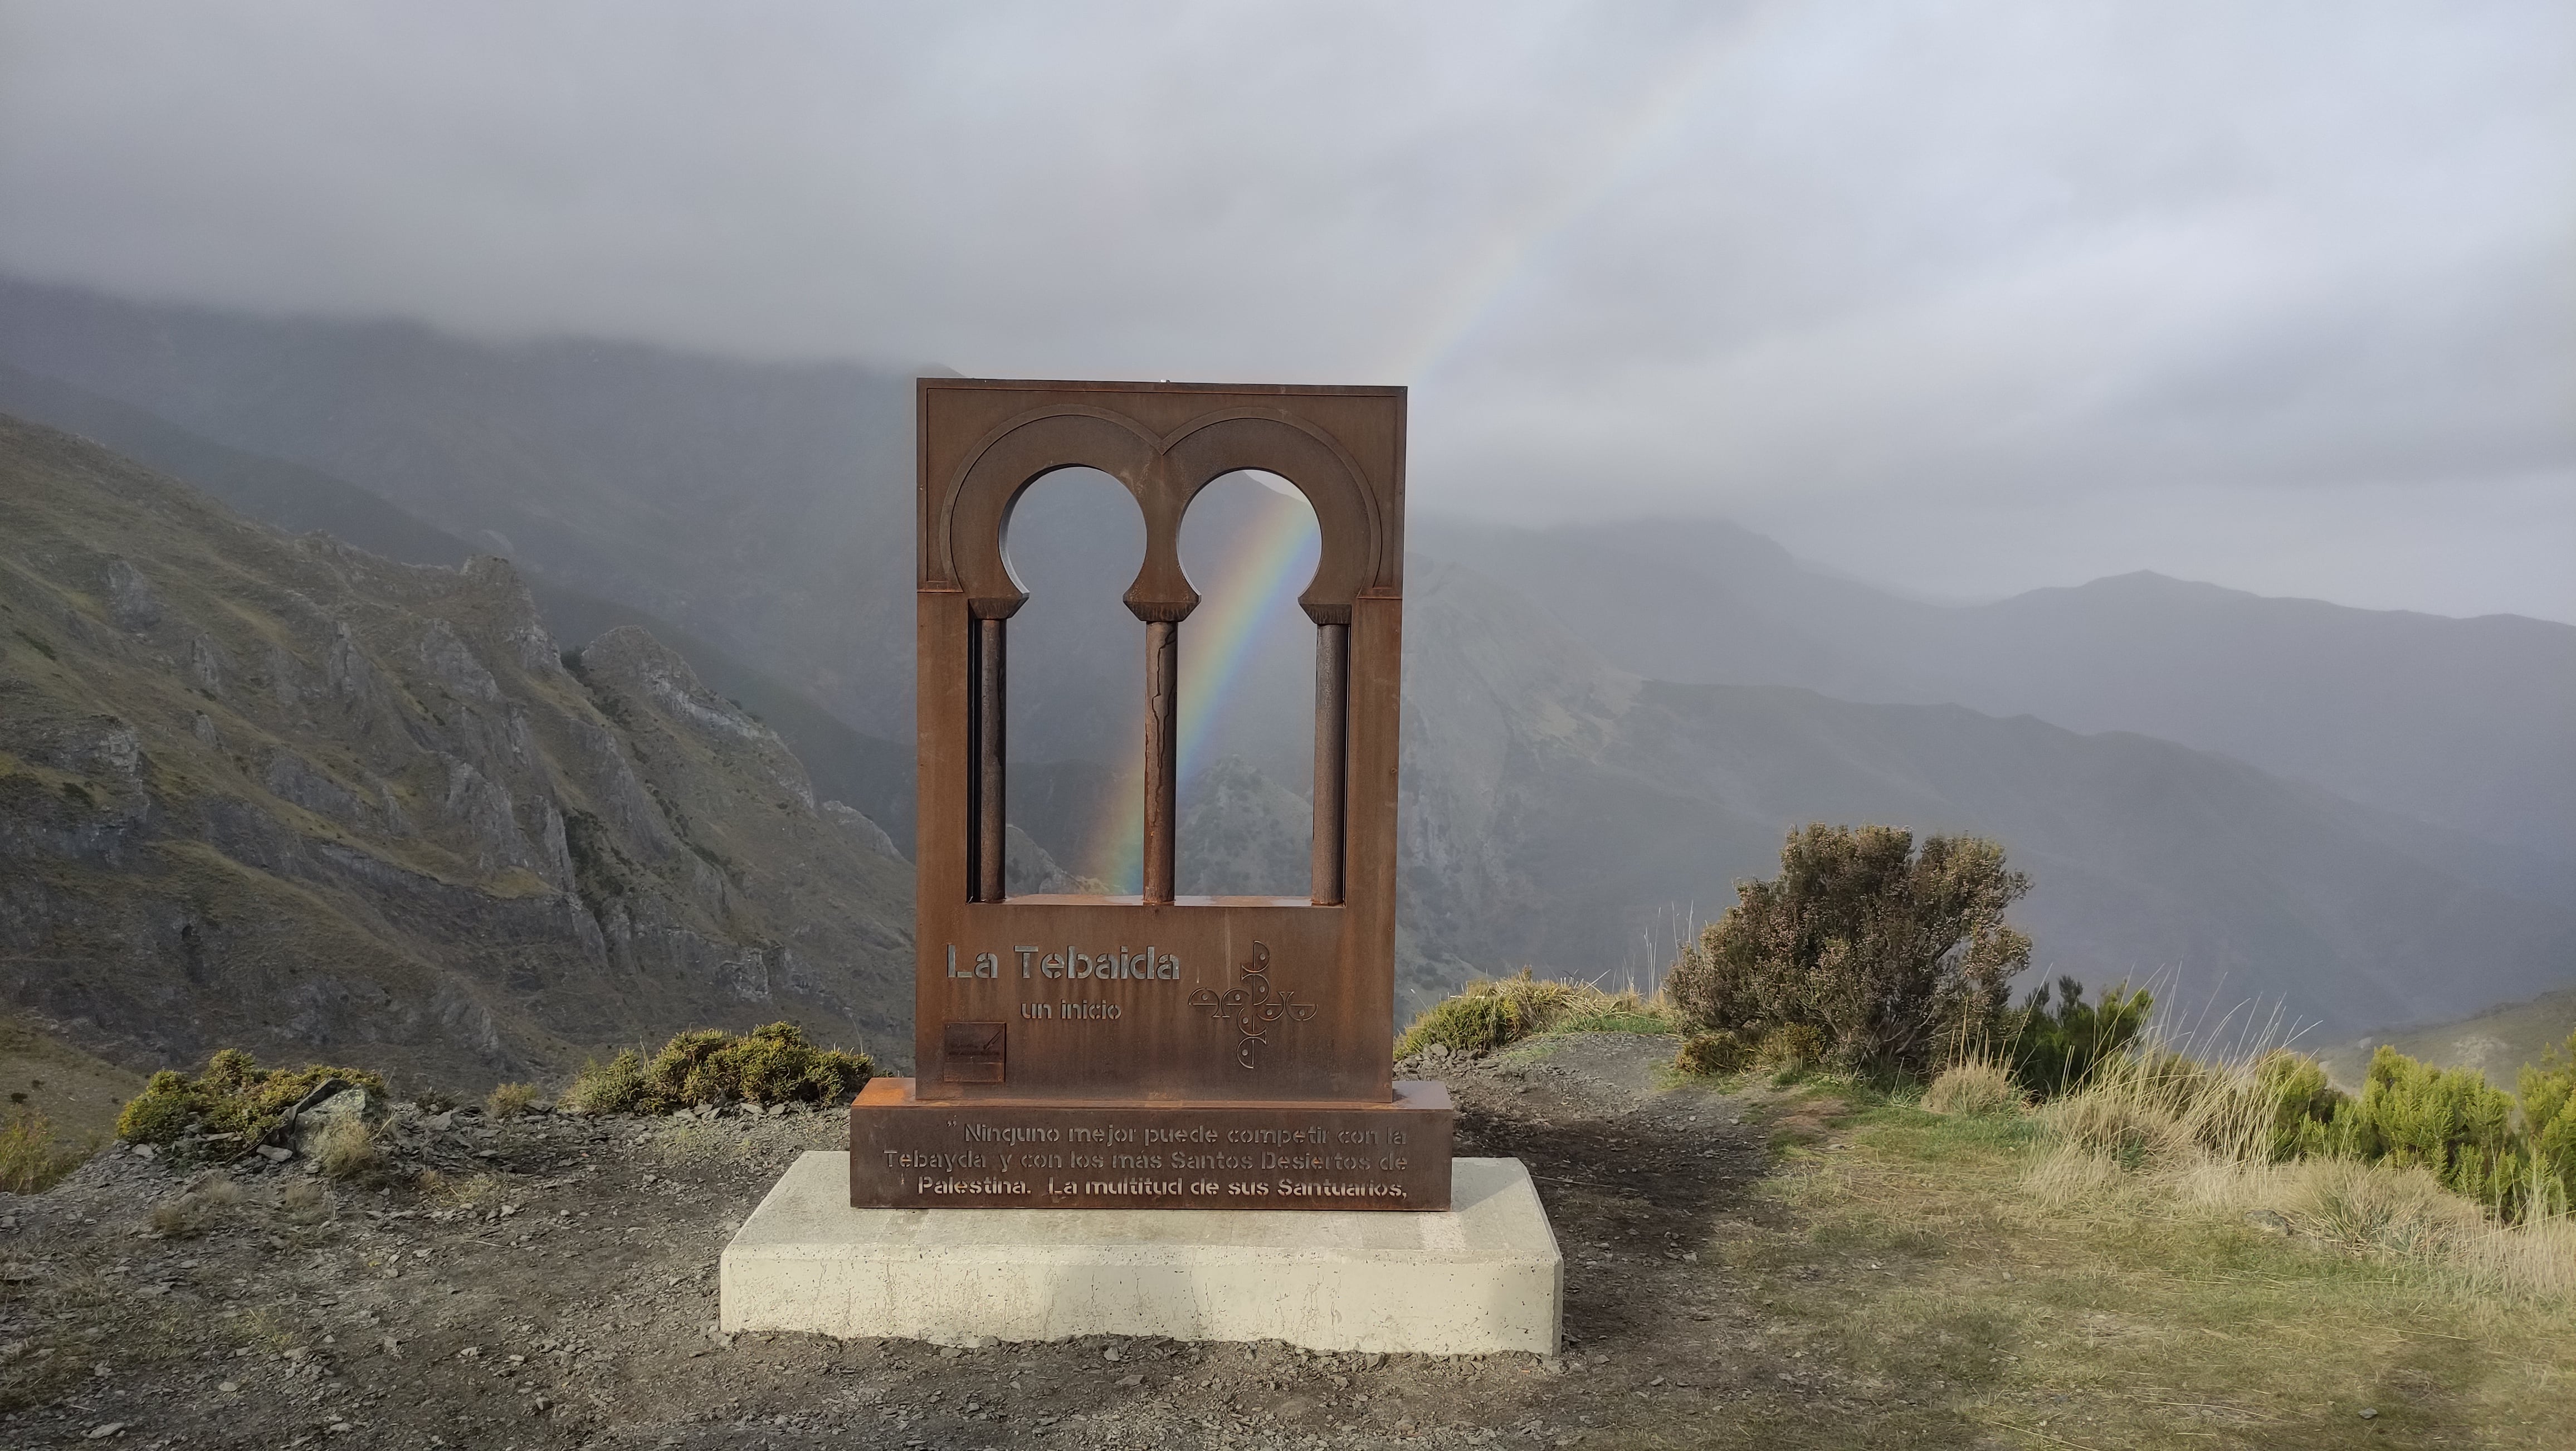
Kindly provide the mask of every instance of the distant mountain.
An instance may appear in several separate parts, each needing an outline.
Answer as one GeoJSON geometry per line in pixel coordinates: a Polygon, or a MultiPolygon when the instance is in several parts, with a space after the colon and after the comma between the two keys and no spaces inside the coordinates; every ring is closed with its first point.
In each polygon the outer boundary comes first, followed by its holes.
{"type": "Polygon", "coordinates": [[[1960,704],[1993,715],[2030,714],[2077,731],[2133,731],[2227,754],[2375,806],[2547,856],[2559,881],[2576,880],[2576,626],[2505,615],[2465,620],[2267,597],[2139,573],[1967,607],[1921,604],[1803,566],[1772,542],[1725,524],[1668,520],[1518,529],[1431,518],[1414,521],[1413,547],[1510,581],[1613,663],[1649,677],[1686,682],[1796,685],[1860,701],[1960,704]]]}
{"type": "Polygon", "coordinates": [[[1627,964],[1657,966],[1678,913],[1713,919],[1731,900],[1731,881],[1773,874],[1784,830],[1809,821],[1878,821],[1996,836],[2038,885],[2018,915],[2038,940],[2040,966],[2095,981],[2160,978],[2167,1000],[2270,998],[2295,1017],[2348,1029],[2455,1013],[2576,979],[2576,911],[2483,881],[2475,844],[2226,758],[2130,733],[2078,734],[2026,716],[2001,720],[1956,706],[1861,705],[1790,687],[1688,685],[1645,680],[1610,665],[1527,597],[1461,567],[1415,558],[1408,577],[1402,917],[1424,991],[1455,977],[1462,964],[1521,964],[1587,975],[1627,964]]]}
{"type": "Polygon", "coordinates": [[[227,1043],[278,1056],[358,1059],[446,1083],[573,1067],[584,1053],[696,1025],[796,1017],[826,1036],[902,1051],[912,872],[863,813],[817,798],[801,765],[773,732],[699,684],[685,662],[639,629],[616,628],[574,655],[560,650],[510,565],[480,556],[455,569],[397,564],[315,534],[290,539],[73,436],[0,417],[0,994],[128,1063],[183,1062],[227,1043]]]}

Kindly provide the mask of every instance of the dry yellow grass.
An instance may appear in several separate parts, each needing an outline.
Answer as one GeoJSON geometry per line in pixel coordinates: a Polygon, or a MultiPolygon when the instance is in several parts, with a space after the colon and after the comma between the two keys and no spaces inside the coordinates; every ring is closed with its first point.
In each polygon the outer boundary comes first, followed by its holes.
{"type": "Polygon", "coordinates": [[[316,1224],[333,1217],[334,1208],[329,1191],[320,1184],[308,1179],[290,1182],[280,1193],[278,1210],[291,1222],[304,1225],[316,1224]]]}
{"type": "Polygon", "coordinates": [[[322,1130],[313,1148],[313,1157],[324,1175],[337,1180],[357,1180],[373,1177],[385,1169],[388,1163],[377,1144],[374,1129],[355,1117],[344,1117],[332,1121],[322,1130]]]}
{"type": "Polygon", "coordinates": [[[38,1112],[13,1112],[0,1127],[0,1192],[29,1194],[41,1192],[75,1167],[83,1156],[61,1144],[48,1120],[38,1112]]]}
{"type": "Polygon", "coordinates": [[[1977,1115],[2017,1112],[2025,1106],[2025,1096],[2013,1082],[2006,1066],[1990,1058],[1970,1058],[1943,1071],[1925,1091],[1921,1107],[1930,1112],[1948,1115],[1977,1115]]]}
{"type": "Polygon", "coordinates": [[[2390,1264],[2405,1266],[2488,1296],[2562,1298],[2576,1279],[2576,1234],[2563,1216],[2542,1215],[2508,1227],[2419,1168],[2332,1158],[2272,1161],[2271,1106],[2251,1061],[2207,1065],[2152,1053],[2112,1064],[2092,1085],[2038,1109],[2031,1117],[2041,1137],[2018,1181],[2030,1198],[2053,1210],[2142,1202],[2222,1216],[2271,1215],[2287,1230],[2390,1264]]]}
{"type": "Polygon", "coordinates": [[[484,1106],[486,1114],[495,1119],[516,1118],[528,1112],[536,1102],[538,1095],[534,1086],[526,1083],[511,1082],[497,1085],[489,1092],[484,1106]]]}
{"type": "MultiPolygon", "coordinates": [[[[2351,1173],[2358,1166],[2232,1162],[2192,1142],[2181,1118],[2154,1124],[2134,1096],[2117,1111],[2066,1115],[2102,1140],[2153,1143],[2159,1152],[2123,1156],[2062,1141],[2039,1114],[1936,1115],[1891,1102],[1840,1118],[1831,1133],[1841,1152],[1797,1149],[1765,1191],[1781,1214],[1722,1221],[1714,1248],[1733,1274],[1770,1274],[1784,1341],[1852,1366],[1913,1404],[1955,1419],[1956,1443],[2141,1451],[2179,1446],[2293,1448],[2422,1443],[2541,1449],[2576,1445],[2576,1304],[2561,1277],[2576,1273],[2576,1234],[2561,1220],[2499,1232],[2457,1196],[2426,1197],[2421,1177],[2351,1173]],[[2292,1234],[2246,1220],[2254,1209],[2277,1210],[2292,1234]]],[[[1863,1444],[1823,1423],[1801,1445],[1863,1444]]]]}

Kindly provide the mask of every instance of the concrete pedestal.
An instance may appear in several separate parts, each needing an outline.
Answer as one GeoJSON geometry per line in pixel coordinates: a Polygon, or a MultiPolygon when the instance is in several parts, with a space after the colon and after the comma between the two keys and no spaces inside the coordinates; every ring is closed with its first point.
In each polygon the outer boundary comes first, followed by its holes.
{"type": "Polygon", "coordinates": [[[720,1323],[725,1332],[768,1330],[965,1343],[970,1340],[1036,1341],[1106,1334],[1212,1341],[1278,1340],[1318,1350],[1463,1354],[1557,1351],[1563,1262],[1533,1184],[1517,1159],[1454,1160],[1451,1210],[1436,1212],[1153,1210],[852,1209],[846,1153],[803,1154],[735,1236],[722,1257],[720,1323]]]}

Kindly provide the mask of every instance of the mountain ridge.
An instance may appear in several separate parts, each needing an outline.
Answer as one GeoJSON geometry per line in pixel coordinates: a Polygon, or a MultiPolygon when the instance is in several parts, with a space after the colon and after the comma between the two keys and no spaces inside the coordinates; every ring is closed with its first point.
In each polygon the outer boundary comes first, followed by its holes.
{"type": "Polygon", "coordinates": [[[577,653],[558,649],[508,563],[479,556],[454,569],[396,564],[315,533],[289,538],[69,435],[0,417],[0,728],[1,992],[113,1057],[153,1064],[186,1061],[225,1043],[320,1057],[363,1055],[433,1082],[569,1068],[583,1053],[692,1026],[796,1015],[825,1033],[900,1052],[906,1015],[891,1007],[910,975],[910,870],[873,831],[830,815],[775,734],[699,684],[684,660],[638,629],[613,630],[577,653]]]}

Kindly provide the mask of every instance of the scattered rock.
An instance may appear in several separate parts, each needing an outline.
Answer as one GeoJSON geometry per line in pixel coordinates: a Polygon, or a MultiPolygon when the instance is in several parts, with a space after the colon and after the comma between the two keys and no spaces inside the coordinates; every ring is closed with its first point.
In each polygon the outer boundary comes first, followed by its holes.
{"type": "Polygon", "coordinates": [[[2379,1415],[2375,1408],[2363,1408],[2359,1413],[2359,1417],[2364,1420],[2374,1420],[2379,1415]]]}
{"type": "Polygon", "coordinates": [[[2244,1214],[2244,1222],[2263,1233],[2286,1236],[2291,1232],[2291,1225],[2287,1218],[2279,1212],[2267,1209],[2257,1209],[2244,1214]]]}
{"type": "Polygon", "coordinates": [[[262,1144],[255,1149],[259,1156],[273,1163],[283,1163],[295,1157],[295,1150],[280,1146],[262,1144]]]}

